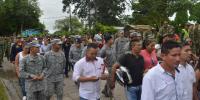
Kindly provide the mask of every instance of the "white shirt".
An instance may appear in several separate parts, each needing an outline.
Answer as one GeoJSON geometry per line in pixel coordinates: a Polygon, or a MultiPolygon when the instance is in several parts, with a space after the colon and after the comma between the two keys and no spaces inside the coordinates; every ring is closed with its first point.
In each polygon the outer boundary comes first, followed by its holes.
{"type": "MultiPolygon", "coordinates": [[[[100,77],[103,71],[104,65],[103,59],[98,57],[96,58],[98,59],[92,62],[87,62],[85,57],[81,59],[75,64],[73,75],[72,77],[74,81],[77,81],[78,80],[80,76],[89,77],[93,76],[100,77]]],[[[96,100],[100,98],[100,82],[99,80],[95,82],[80,82],[79,93],[80,97],[90,100],[96,100]]]]}
{"type": "Polygon", "coordinates": [[[51,45],[49,44],[45,45],[44,43],[43,45],[41,45],[40,49],[40,53],[45,53],[49,51],[50,51],[51,47],[51,45]]]}
{"type": "MultiPolygon", "coordinates": [[[[25,57],[27,56],[23,56],[22,52],[19,52],[19,62],[21,62],[24,57],[25,57]]],[[[28,54],[27,53],[27,55],[28,55],[28,54]]]]}
{"type": "Polygon", "coordinates": [[[28,56],[28,54],[24,56],[23,56],[22,52],[19,52],[19,63],[21,63],[24,57],[28,56]]]}
{"type": "Polygon", "coordinates": [[[181,87],[177,87],[175,78],[163,69],[160,64],[157,64],[157,65],[148,71],[146,75],[145,75],[143,79],[142,90],[141,100],[177,100],[177,93],[176,91],[181,87]]]}
{"type": "Polygon", "coordinates": [[[181,90],[178,91],[179,99],[180,100],[192,100],[193,98],[193,85],[196,81],[195,77],[195,73],[193,67],[191,65],[187,64],[184,66],[180,64],[179,64],[178,68],[180,72],[177,74],[177,81],[180,81],[177,83],[179,83],[178,85],[182,87],[181,90]]]}

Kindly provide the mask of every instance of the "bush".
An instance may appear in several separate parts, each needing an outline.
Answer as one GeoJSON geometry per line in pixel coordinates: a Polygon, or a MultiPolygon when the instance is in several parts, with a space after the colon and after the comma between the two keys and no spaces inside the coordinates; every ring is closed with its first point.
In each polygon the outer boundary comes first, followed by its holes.
{"type": "Polygon", "coordinates": [[[107,26],[100,23],[96,23],[96,24],[93,29],[93,32],[96,33],[100,32],[105,33],[109,33],[113,34],[117,32],[117,31],[114,27],[110,26],[107,26]]]}

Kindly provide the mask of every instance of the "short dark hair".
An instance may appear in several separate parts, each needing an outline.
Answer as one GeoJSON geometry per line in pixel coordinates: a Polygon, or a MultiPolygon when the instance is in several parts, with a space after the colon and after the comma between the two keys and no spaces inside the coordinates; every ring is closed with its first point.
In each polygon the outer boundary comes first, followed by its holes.
{"type": "Polygon", "coordinates": [[[146,39],[143,41],[143,45],[142,43],[143,47],[141,48],[145,49],[147,49],[145,48],[153,42],[156,42],[152,39],[146,39]]]}
{"type": "Polygon", "coordinates": [[[87,46],[87,50],[89,50],[91,48],[97,49],[98,47],[97,43],[89,43],[87,46]]]}
{"type": "Polygon", "coordinates": [[[183,42],[182,44],[181,42],[181,48],[183,48],[185,46],[189,46],[191,45],[187,42],[183,42]]]}
{"type": "Polygon", "coordinates": [[[129,50],[131,50],[133,46],[134,46],[136,42],[142,42],[138,39],[134,39],[130,41],[129,46],[129,50]]]}
{"type": "Polygon", "coordinates": [[[168,54],[171,49],[176,48],[181,48],[180,44],[178,42],[171,40],[167,41],[166,42],[162,44],[161,51],[161,53],[166,54],[168,54]]]}
{"type": "Polygon", "coordinates": [[[110,34],[106,33],[105,35],[104,33],[104,39],[106,43],[111,39],[112,39],[112,36],[110,34]]]}

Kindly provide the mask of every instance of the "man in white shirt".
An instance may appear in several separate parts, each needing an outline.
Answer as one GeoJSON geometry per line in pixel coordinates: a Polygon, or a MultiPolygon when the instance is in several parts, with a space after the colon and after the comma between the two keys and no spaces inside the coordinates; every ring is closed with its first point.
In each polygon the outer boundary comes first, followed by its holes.
{"type": "Polygon", "coordinates": [[[181,89],[180,88],[180,87],[176,85],[178,84],[176,80],[175,75],[179,72],[176,67],[179,65],[180,59],[180,50],[181,50],[180,46],[177,42],[173,41],[168,41],[164,43],[163,44],[161,48],[161,57],[163,61],[161,64],[158,64],[147,72],[143,79],[142,90],[141,100],[178,100],[178,95],[177,90],[181,89]]]}
{"type": "Polygon", "coordinates": [[[103,59],[95,56],[97,56],[98,48],[98,46],[96,44],[92,43],[88,45],[87,48],[85,57],[79,60],[75,65],[73,75],[72,77],[74,81],[76,81],[80,82],[79,92],[80,98],[80,100],[100,100],[100,79],[105,80],[107,77],[108,76],[104,74],[105,69],[103,59]]]}
{"type": "Polygon", "coordinates": [[[44,40],[44,43],[41,45],[40,50],[40,54],[43,55],[47,52],[51,50],[51,44],[50,46],[49,41],[46,37],[44,40]]]}
{"type": "Polygon", "coordinates": [[[190,60],[192,52],[190,45],[186,43],[187,44],[183,44],[181,50],[180,55],[181,53],[180,58],[180,63],[178,67],[178,68],[180,72],[180,73],[177,74],[177,77],[176,77],[179,84],[177,85],[181,86],[181,90],[178,90],[178,94],[179,100],[198,100],[197,94],[195,97],[195,93],[196,94],[193,88],[195,88],[195,85],[194,85],[196,81],[195,77],[195,73],[193,67],[189,64],[186,62],[190,60]]]}

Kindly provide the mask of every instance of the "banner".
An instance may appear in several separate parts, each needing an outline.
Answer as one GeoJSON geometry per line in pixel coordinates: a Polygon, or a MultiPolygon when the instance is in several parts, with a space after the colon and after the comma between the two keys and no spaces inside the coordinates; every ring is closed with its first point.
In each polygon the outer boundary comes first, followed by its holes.
{"type": "Polygon", "coordinates": [[[22,35],[26,37],[28,36],[37,35],[35,34],[40,34],[40,31],[35,29],[27,29],[29,30],[22,31],[22,35]]]}

